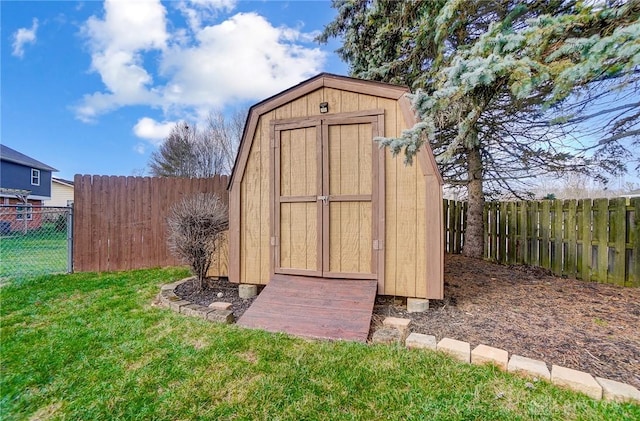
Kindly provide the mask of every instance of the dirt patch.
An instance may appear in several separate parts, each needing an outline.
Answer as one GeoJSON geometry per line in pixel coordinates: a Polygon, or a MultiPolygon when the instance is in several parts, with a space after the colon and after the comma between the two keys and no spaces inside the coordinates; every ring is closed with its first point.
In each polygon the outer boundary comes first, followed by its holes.
{"type": "MultiPolygon", "coordinates": [[[[406,313],[406,299],[378,295],[375,305],[370,334],[382,324],[382,320],[388,316],[408,318],[412,319],[411,331],[433,335],[439,340],[445,337],[471,342],[472,349],[480,343],[504,349],[508,352],[583,371],[599,376],[628,383],[640,389],[640,288],[625,288],[557,277],[543,269],[525,266],[504,266],[456,255],[447,255],[445,262],[445,300],[431,300],[429,311],[422,313],[406,313]]],[[[225,280],[209,280],[205,292],[194,295],[192,283],[188,282],[179,286],[175,291],[180,297],[202,305],[208,305],[214,301],[231,302],[236,321],[252,303],[253,299],[242,300],[238,295],[238,286],[225,280]],[[216,297],[222,291],[223,297],[216,297]]]]}
{"type": "Polygon", "coordinates": [[[439,340],[445,337],[471,342],[472,348],[481,343],[507,350],[511,354],[516,354],[575,369],[640,387],[640,289],[619,287],[556,277],[543,269],[525,266],[504,266],[456,255],[447,255],[445,262],[445,300],[430,300],[430,309],[424,313],[406,313],[406,300],[385,296],[377,296],[373,317],[371,332],[377,328],[387,316],[412,318],[411,331],[433,335],[439,340]]]}
{"type": "MultiPolygon", "coordinates": [[[[236,322],[253,302],[255,298],[244,299],[239,297],[238,288],[238,284],[232,283],[225,278],[219,279],[206,279],[203,292],[197,293],[196,292],[192,281],[188,281],[177,286],[174,293],[181,298],[196,304],[207,306],[213,302],[219,301],[224,302],[228,302],[232,304],[231,308],[236,322]]],[[[258,291],[261,292],[261,287],[258,287],[258,291]]]]}

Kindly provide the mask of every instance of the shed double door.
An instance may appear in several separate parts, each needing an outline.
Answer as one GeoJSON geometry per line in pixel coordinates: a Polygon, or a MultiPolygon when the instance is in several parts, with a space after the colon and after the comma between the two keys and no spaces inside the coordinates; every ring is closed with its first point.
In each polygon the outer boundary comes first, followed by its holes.
{"type": "Polygon", "coordinates": [[[274,125],[274,150],[272,162],[274,171],[274,215],[272,235],[274,273],[310,276],[335,277],[353,279],[377,279],[378,267],[377,250],[378,238],[378,192],[377,173],[380,150],[372,138],[378,135],[378,116],[335,118],[281,122],[274,125]]]}

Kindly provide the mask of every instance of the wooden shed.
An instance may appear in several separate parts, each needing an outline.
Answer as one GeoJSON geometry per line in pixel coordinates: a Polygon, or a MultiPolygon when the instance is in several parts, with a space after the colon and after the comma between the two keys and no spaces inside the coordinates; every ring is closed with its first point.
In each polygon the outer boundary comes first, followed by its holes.
{"type": "Polygon", "coordinates": [[[406,166],[401,157],[395,158],[373,140],[376,136],[398,136],[402,130],[413,126],[415,117],[405,96],[408,88],[323,73],[251,107],[229,186],[230,227],[228,241],[228,275],[231,282],[267,285],[277,274],[343,280],[376,280],[378,294],[433,299],[443,299],[443,256],[442,181],[429,147],[422,148],[412,166],[406,166]]]}

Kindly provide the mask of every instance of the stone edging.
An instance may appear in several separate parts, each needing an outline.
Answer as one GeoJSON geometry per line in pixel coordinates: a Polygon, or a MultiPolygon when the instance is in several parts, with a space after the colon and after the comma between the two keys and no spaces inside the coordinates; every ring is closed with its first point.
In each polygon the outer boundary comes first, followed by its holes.
{"type": "Polygon", "coordinates": [[[561,387],[565,387],[584,394],[597,400],[603,399],[608,401],[640,403],[640,391],[632,385],[598,377],[594,377],[588,373],[552,364],[551,372],[545,362],[512,354],[509,360],[507,351],[480,344],[471,351],[469,343],[445,337],[436,343],[436,336],[417,333],[408,334],[411,319],[388,317],[383,321],[383,327],[374,332],[372,339],[372,343],[400,343],[411,349],[428,349],[447,353],[462,362],[480,365],[490,363],[505,371],[516,373],[535,380],[542,379],[561,387]]]}
{"type": "Polygon", "coordinates": [[[175,289],[180,285],[192,279],[192,276],[173,283],[163,285],[158,296],[160,303],[164,306],[178,313],[207,320],[213,322],[229,324],[234,322],[234,317],[231,310],[218,309],[202,306],[180,298],[175,293],[175,289]]]}
{"type": "MultiPolygon", "coordinates": [[[[588,373],[556,365],[549,371],[547,364],[543,361],[512,354],[510,359],[507,351],[482,344],[471,350],[469,343],[449,338],[444,338],[436,343],[436,336],[417,333],[409,333],[410,319],[387,317],[383,322],[383,327],[373,333],[372,343],[401,343],[409,349],[428,349],[447,353],[462,362],[480,365],[490,363],[505,371],[516,373],[535,380],[539,379],[549,381],[553,384],[579,392],[598,400],[602,399],[610,401],[640,403],[640,390],[628,384],[593,376],[588,373]]],[[[193,278],[189,277],[173,283],[163,285],[158,297],[161,304],[178,313],[220,323],[233,323],[234,319],[232,311],[227,309],[218,309],[195,304],[182,299],[175,294],[175,288],[193,278]]]]}

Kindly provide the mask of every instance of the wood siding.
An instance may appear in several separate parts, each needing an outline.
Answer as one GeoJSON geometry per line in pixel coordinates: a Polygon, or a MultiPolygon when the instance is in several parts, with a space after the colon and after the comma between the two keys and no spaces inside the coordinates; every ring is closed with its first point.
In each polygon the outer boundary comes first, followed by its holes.
{"type": "MultiPolygon", "coordinates": [[[[402,130],[412,125],[414,121],[407,121],[407,106],[398,100],[402,95],[397,88],[384,88],[378,96],[373,88],[372,95],[354,92],[358,83],[340,80],[334,87],[323,86],[314,81],[309,85],[317,88],[300,96],[291,91],[275,100],[282,104],[262,114],[259,107],[247,123],[249,132],[255,127],[246,152],[241,151],[236,169],[240,168],[239,173],[234,172],[231,196],[231,229],[239,230],[230,237],[230,279],[235,282],[267,284],[273,271],[273,263],[270,258],[271,237],[269,233],[271,224],[270,197],[273,177],[269,166],[271,121],[295,118],[314,117],[319,118],[349,112],[380,109],[384,110],[384,118],[380,125],[384,127],[384,137],[398,136],[402,130]],[[328,102],[329,114],[319,114],[320,102],[328,102]],[[233,267],[234,258],[238,258],[237,269],[233,267]],[[239,211],[234,216],[233,208],[239,211]]],[[[378,292],[382,294],[426,298],[442,298],[442,211],[441,180],[434,166],[430,152],[422,151],[412,166],[403,165],[402,157],[394,158],[386,150],[377,165],[384,176],[379,187],[386,229],[379,247],[385,250],[378,292]]],[[[335,206],[335,213],[372,218],[370,205],[348,205],[354,209],[338,209],[340,205],[335,206]]],[[[345,174],[345,179],[353,178],[349,188],[370,189],[368,184],[361,185],[357,174],[345,174]]],[[[301,217],[312,212],[301,204],[304,208],[286,211],[301,217]]],[[[358,259],[358,267],[371,263],[365,259],[358,259]]],[[[307,160],[306,151],[299,151],[295,154],[307,160]]],[[[303,186],[304,180],[296,180],[303,186]]],[[[306,264],[315,264],[311,259],[306,264]]]]}
{"type": "Polygon", "coordinates": [[[60,183],[54,180],[52,181],[51,196],[51,200],[45,200],[45,206],[64,207],[68,206],[68,203],[74,201],[74,187],[66,184],[60,183]]]}

